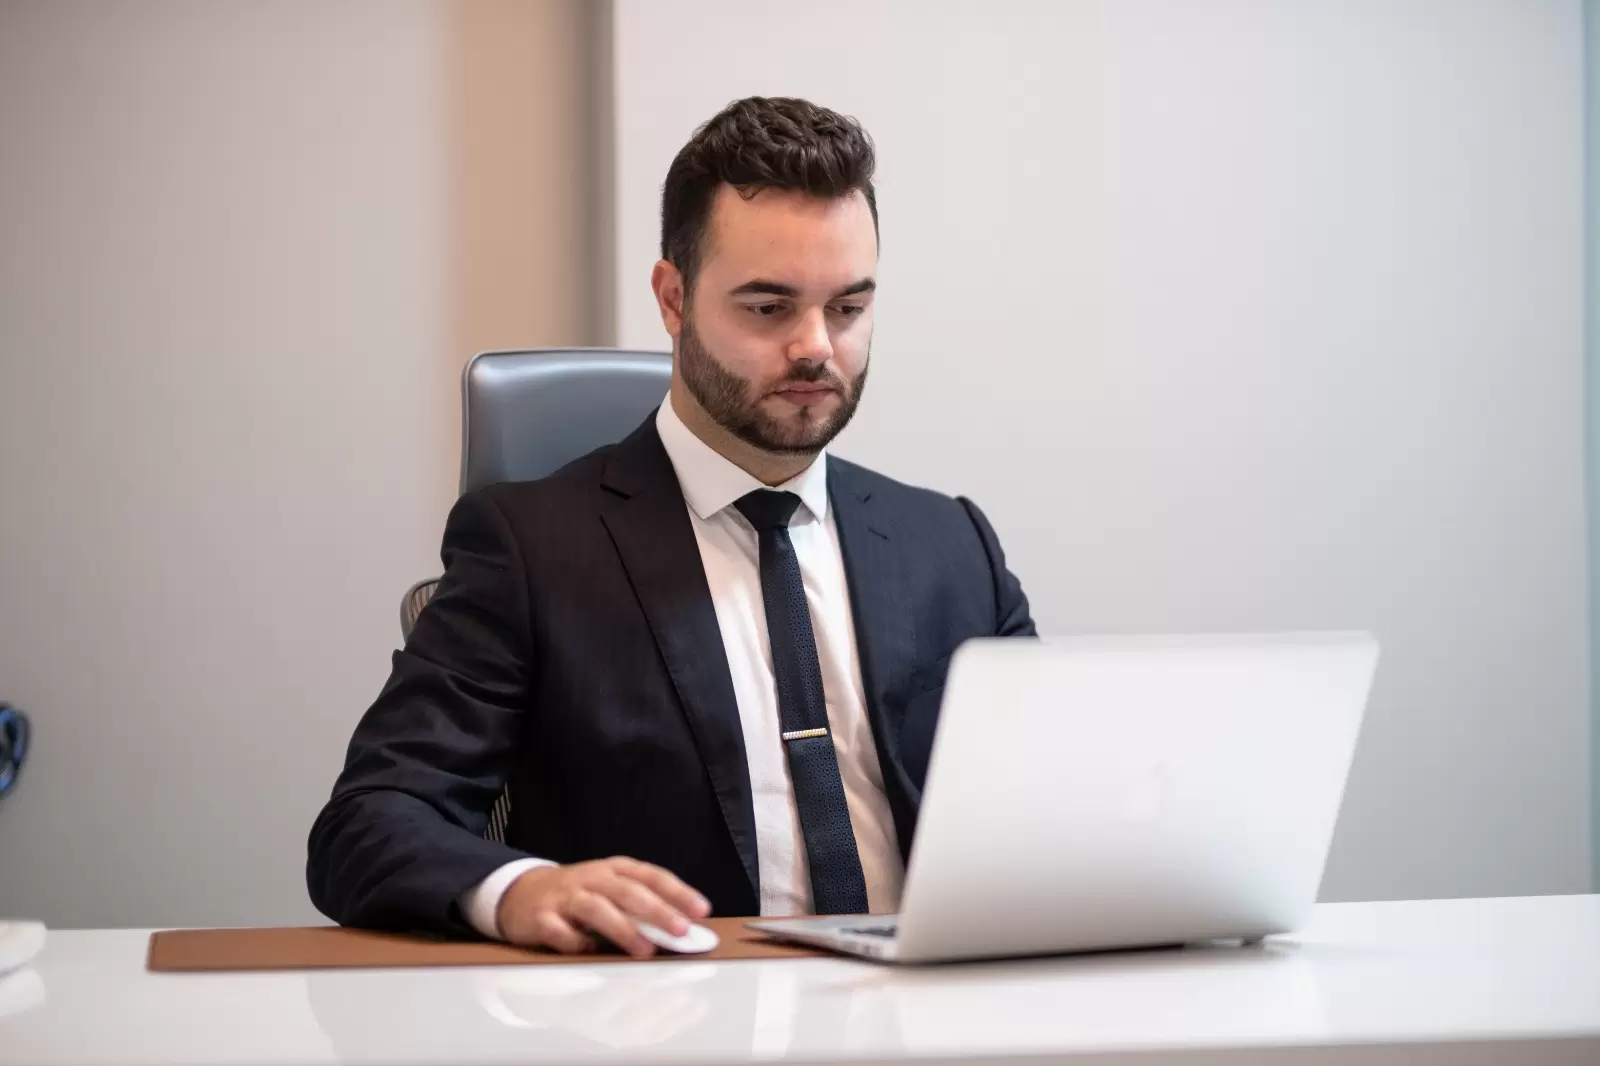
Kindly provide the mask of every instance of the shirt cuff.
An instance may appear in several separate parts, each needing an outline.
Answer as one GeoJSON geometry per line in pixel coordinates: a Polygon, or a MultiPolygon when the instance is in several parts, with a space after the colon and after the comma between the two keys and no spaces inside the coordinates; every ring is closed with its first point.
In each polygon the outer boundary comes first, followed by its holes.
{"type": "Polygon", "coordinates": [[[498,921],[498,907],[505,893],[522,874],[530,870],[559,864],[549,860],[530,857],[509,862],[497,869],[476,885],[462,894],[458,902],[469,923],[484,937],[494,940],[504,940],[498,921]]]}

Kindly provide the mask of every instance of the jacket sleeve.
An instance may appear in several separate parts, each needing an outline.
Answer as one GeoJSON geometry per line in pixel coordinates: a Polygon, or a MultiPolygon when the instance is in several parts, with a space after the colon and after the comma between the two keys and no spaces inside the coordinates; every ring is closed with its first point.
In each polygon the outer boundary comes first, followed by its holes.
{"type": "Polygon", "coordinates": [[[462,894],[507,862],[526,857],[514,848],[482,838],[488,815],[506,779],[531,687],[526,572],[504,513],[487,490],[462,496],[448,518],[441,555],[446,571],[404,648],[394,654],[391,673],[379,696],[357,725],[331,797],[311,827],[306,878],[312,902],[328,917],[344,925],[465,936],[476,935],[456,902],[462,894]]]}
{"type": "Polygon", "coordinates": [[[1017,577],[1008,570],[1003,553],[994,530],[981,510],[966,497],[958,497],[959,501],[966,510],[977,531],[986,553],[993,581],[996,606],[995,636],[1037,636],[1037,631],[1030,615],[1029,603],[1017,577]]]}

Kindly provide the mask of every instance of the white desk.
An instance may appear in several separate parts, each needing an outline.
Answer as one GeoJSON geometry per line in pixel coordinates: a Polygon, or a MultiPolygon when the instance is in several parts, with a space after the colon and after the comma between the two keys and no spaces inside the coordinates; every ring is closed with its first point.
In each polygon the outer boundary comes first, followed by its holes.
{"type": "Polygon", "coordinates": [[[147,930],[55,932],[33,968],[0,984],[0,1066],[89,1066],[93,1064],[371,1064],[630,1063],[1010,1061],[1133,1064],[1542,1063],[1600,1064],[1600,896],[1322,906],[1304,933],[1253,949],[1190,950],[900,970],[835,959],[224,975],[152,975],[144,971],[147,930]]]}

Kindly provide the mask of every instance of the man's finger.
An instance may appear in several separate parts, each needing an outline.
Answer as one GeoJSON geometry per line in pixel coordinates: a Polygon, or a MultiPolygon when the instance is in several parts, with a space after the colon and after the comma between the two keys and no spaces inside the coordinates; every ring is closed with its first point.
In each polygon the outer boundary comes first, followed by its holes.
{"type": "Polygon", "coordinates": [[[638,932],[635,922],[621,911],[614,903],[594,890],[577,893],[569,905],[566,917],[586,929],[604,936],[620,949],[637,958],[649,958],[655,953],[655,947],[638,932]]]}
{"type": "Polygon", "coordinates": [[[620,875],[613,878],[601,889],[627,916],[650,923],[674,935],[684,935],[688,930],[688,918],[639,881],[620,875]]]}
{"type": "Polygon", "coordinates": [[[542,945],[564,954],[585,954],[593,951],[595,946],[591,937],[554,911],[542,911],[534,921],[534,931],[542,945]]]}
{"type": "Polygon", "coordinates": [[[646,886],[666,903],[691,919],[705,918],[710,912],[709,902],[700,894],[669,871],[657,866],[635,860],[626,860],[617,866],[619,873],[646,886]]]}

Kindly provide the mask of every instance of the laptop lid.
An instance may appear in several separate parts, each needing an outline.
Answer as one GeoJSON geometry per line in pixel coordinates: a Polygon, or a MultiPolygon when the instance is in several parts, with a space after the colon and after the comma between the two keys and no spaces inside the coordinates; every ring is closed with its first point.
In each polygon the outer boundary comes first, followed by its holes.
{"type": "Polygon", "coordinates": [[[1366,633],[1249,636],[1068,638],[968,641],[952,659],[902,903],[897,953],[905,960],[999,956],[1265,936],[1302,923],[1315,901],[1378,656],[1377,642],[1366,633]]]}

